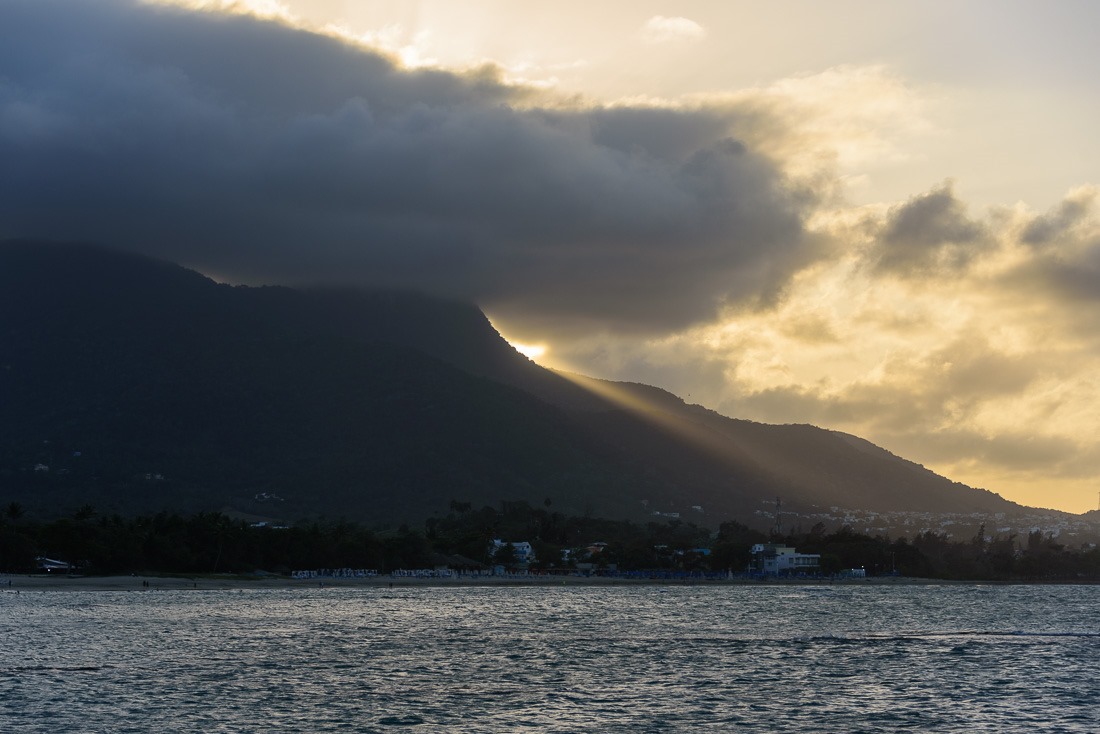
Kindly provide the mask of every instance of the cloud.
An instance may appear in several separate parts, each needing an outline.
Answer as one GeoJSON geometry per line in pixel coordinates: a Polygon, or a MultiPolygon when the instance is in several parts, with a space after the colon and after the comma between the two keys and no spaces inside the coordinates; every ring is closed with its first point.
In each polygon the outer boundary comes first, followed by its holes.
{"type": "Polygon", "coordinates": [[[882,270],[909,276],[926,274],[931,270],[955,270],[965,266],[982,247],[982,226],[967,218],[964,204],[956,198],[949,182],[939,188],[911,198],[906,202],[891,209],[880,234],[877,267],[882,270]]]}
{"type": "Polygon", "coordinates": [[[259,18],[272,19],[290,23],[298,22],[299,20],[286,4],[277,0],[143,0],[148,3],[184,7],[194,10],[201,10],[252,15],[259,18]]]}
{"type": "Polygon", "coordinates": [[[1100,190],[1097,186],[1082,186],[1070,192],[1063,200],[1049,211],[1038,215],[1016,213],[1010,223],[1019,230],[1012,235],[1019,240],[1015,260],[1000,275],[1000,286],[1007,291],[1031,293],[1036,307],[1044,308],[1048,319],[1055,318],[1063,324],[1072,325],[1078,337],[1096,341],[1100,322],[1100,223],[1095,206],[1100,190]]]}
{"type": "Polygon", "coordinates": [[[856,379],[792,383],[790,371],[773,385],[753,390],[748,380],[721,405],[722,412],[774,422],[814,423],[861,435],[905,457],[924,463],[953,478],[989,485],[980,476],[1070,478],[1094,475],[1100,468],[1100,457],[1093,442],[1081,438],[1091,435],[1096,420],[1072,414],[1082,407],[1076,400],[1095,406],[1096,391],[1081,379],[1084,364],[1064,353],[1046,354],[1040,349],[1012,355],[978,334],[970,333],[939,349],[927,352],[917,349],[892,353],[874,369],[856,379]]]}
{"type": "Polygon", "coordinates": [[[1032,246],[1044,246],[1073,231],[1076,225],[1087,222],[1088,216],[1099,193],[1092,187],[1083,187],[1073,192],[1050,212],[1036,217],[1027,224],[1021,235],[1021,241],[1032,246]]]}
{"type": "Polygon", "coordinates": [[[916,157],[915,146],[938,132],[930,114],[937,108],[936,90],[919,89],[885,66],[838,65],[816,73],[803,73],[749,89],[698,96],[700,105],[737,111],[739,135],[748,143],[780,161],[789,174],[812,179],[815,187],[855,181],[872,182],[874,172],[884,167],[904,165],[916,157]]]}
{"type": "Polygon", "coordinates": [[[838,339],[837,335],[828,318],[818,313],[805,313],[788,320],[780,321],[779,330],[786,336],[796,340],[811,344],[828,343],[836,343],[838,339]]]}
{"type": "Polygon", "coordinates": [[[768,385],[753,389],[745,381],[743,393],[734,399],[738,412],[756,415],[763,412],[783,422],[815,422],[840,427],[860,426],[862,430],[881,435],[911,431],[922,435],[957,427],[973,420],[989,402],[1012,397],[1026,391],[1050,365],[1041,355],[1014,355],[996,347],[978,333],[964,332],[949,343],[927,351],[919,348],[893,350],[860,376],[843,381],[819,381],[808,384],[792,383],[789,369],[768,385]]]}
{"type": "Polygon", "coordinates": [[[407,287],[470,299],[493,309],[555,325],[661,331],[712,318],[723,304],[773,300],[793,273],[818,254],[803,224],[810,203],[788,181],[773,159],[735,139],[736,111],[572,106],[559,99],[543,106],[536,90],[506,84],[492,65],[462,73],[400,67],[388,56],[338,38],[296,29],[288,21],[113,1],[19,0],[7,4],[0,32],[0,122],[0,236],[102,241],[160,256],[236,281],[292,283],[336,282],[407,287]]]}
{"type": "MultiPolygon", "coordinates": [[[[1077,442],[1058,436],[1043,436],[1027,430],[1009,430],[993,435],[966,429],[949,429],[928,434],[915,441],[912,435],[898,434],[890,440],[902,451],[916,450],[928,461],[937,463],[968,464],[983,464],[1005,470],[1033,470],[1038,466],[1045,467],[1046,475],[1052,477],[1064,472],[1063,467],[1070,468],[1081,449],[1077,442]]],[[[1096,467],[1092,466],[1085,473],[1095,473],[1096,467]]]]}
{"type": "Polygon", "coordinates": [[[650,18],[643,25],[640,31],[641,38],[648,43],[660,44],[699,40],[706,36],[706,31],[701,25],[687,18],[681,17],[669,17],[658,15],[650,18]]]}

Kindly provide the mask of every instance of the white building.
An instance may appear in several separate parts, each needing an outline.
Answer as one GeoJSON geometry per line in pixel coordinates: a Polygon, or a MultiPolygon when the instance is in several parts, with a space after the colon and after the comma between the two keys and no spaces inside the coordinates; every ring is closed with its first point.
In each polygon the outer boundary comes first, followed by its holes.
{"type": "Polygon", "coordinates": [[[810,554],[798,553],[795,548],[783,545],[773,544],[757,544],[752,547],[752,567],[755,572],[767,575],[795,575],[808,572],[817,572],[820,567],[820,554],[810,554]]]}
{"type": "MultiPolygon", "coordinates": [[[[528,541],[508,543],[512,546],[515,560],[519,564],[529,564],[535,562],[536,558],[532,546],[528,541]]],[[[500,548],[506,543],[499,539],[493,539],[491,543],[490,552],[492,558],[500,548]]]]}
{"type": "Polygon", "coordinates": [[[35,560],[37,569],[48,573],[56,571],[63,571],[67,572],[72,571],[72,567],[70,563],[60,560],[47,558],[39,555],[35,560]]]}

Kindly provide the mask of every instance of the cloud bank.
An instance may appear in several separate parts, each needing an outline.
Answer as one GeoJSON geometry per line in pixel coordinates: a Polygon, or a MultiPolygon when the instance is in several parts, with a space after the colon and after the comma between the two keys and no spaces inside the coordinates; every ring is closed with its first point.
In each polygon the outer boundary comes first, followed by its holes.
{"type": "Polygon", "coordinates": [[[696,22],[684,17],[669,17],[659,15],[649,18],[641,29],[641,38],[648,43],[670,43],[702,39],[706,34],[705,29],[696,22]]]}
{"type": "Polygon", "coordinates": [[[815,250],[803,223],[808,204],[772,159],[736,139],[737,111],[584,106],[540,99],[533,90],[504,84],[492,66],[465,73],[403,68],[390,58],[344,40],[253,17],[136,4],[129,1],[19,0],[7,3],[0,36],[0,235],[107,242],[168,258],[233,281],[276,283],[344,282],[413,288],[465,298],[520,317],[632,330],[662,330],[712,318],[723,303],[771,299],[815,250]]]}

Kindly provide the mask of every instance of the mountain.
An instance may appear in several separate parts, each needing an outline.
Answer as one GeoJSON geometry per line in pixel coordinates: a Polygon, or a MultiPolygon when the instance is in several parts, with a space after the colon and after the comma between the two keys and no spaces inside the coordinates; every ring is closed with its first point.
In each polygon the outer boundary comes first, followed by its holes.
{"type": "Polygon", "coordinates": [[[639,519],[664,512],[712,525],[732,517],[747,521],[779,495],[789,511],[836,506],[881,511],[996,513],[1021,509],[992,493],[959,485],[853,436],[804,425],[774,426],[727,418],[651,386],[611,382],[546,370],[513,350],[475,306],[408,293],[228,286],[176,265],[92,246],[8,240],[0,245],[0,482],[0,502],[17,501],[37,513],[66,513],[88,503],[103,512],[222,509],[288,519],[322,515],[386,524],[447,512],[452,501],[480,506],[509,500],[551,505],[557,511],[639,519]]]}

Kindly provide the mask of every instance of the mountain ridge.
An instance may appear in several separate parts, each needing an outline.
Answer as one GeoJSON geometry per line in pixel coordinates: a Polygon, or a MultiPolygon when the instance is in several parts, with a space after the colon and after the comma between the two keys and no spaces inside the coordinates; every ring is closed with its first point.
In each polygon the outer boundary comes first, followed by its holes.
{"type": "Polygon", "coordinates": [[[538,366],[506,344],[482,312],[472,305],[395,291],[228,286],[174,264],[88,245],[9,241],[0,244],[0,355],[0,397],[13,407],[0,422],[0,497],[45,507],[89,501],[123,512],[181,505],[180,509],[232,507],[242,512],[291,516],[339,515],[381,522],[400,522],[446,511],[449,502],[549,501],[562,509],[639,520],[658,512],[710,524],[748,516],[778,495],[791,509],[836,506],[888,511],[1012,512],[1023,508],[992,493],[953,482],[859,438],[807,425],[774,426],[722,416],[656,387],[557,373],[538,366]]]}

